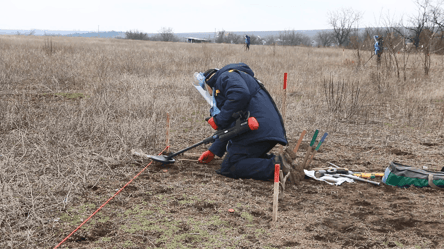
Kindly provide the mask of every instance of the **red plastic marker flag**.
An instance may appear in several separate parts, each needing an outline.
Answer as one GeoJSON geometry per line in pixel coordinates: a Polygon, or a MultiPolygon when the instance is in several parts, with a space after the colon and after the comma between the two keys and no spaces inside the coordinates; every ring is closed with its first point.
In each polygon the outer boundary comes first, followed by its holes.
{"type": "Polygon", "coordinates": [[[279,178],[280,166],[279,164],[275,164],[275,171],[274,178],[274,182],[279,182],[279,178]]]}
{"type": "Polygon", "coordinates": [[[287,85],[287,73],[284,73],[284,82],[283,89],[286,89],[287,85]]]}

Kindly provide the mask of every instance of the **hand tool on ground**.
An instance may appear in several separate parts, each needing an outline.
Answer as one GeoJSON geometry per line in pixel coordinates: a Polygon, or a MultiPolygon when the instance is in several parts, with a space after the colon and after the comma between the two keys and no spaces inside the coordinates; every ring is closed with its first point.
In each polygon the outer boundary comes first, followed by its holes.
{"type": "Polygon", "coordinates": [[[360,172],[354,172],[350,171],[346,168],[341,168],[329,162],[327,163],[329,164],[335,167],[336,168],[330,167],[327,169],[315,169],[315,177],[319,178],[325,175],[336,177],[346,177],[355,180],[370,183],[378,186],[381,184],[378,182],[372,181],[361,178],[357,176],[352,175],[355,174],[363,174],[360,172]]]}
{"type": "MultiPolygon", "coordinates": [[[[372,179],[376,177],[384,177],[384,173],[378,172],[379,173],[374,173],[356,172],[349,171],[349,174],[351,174],[355,176],[358,176],[364,178],[370,178],[372,179]]],[[[327,162],[332,166],[337,168],[341,168],[338,166],[333,164],[333,163],[327,162]]]]}
{"type": "MultiPolygon", "coordinates": [[[[349,174],[363,178],[368,178],[373,179],[377,177],[384,177],[384,173],[369,173],[359,172],[355,172],[349,171],[349,174]]],[[[329,162],[327,163],[337,168],[339,168],[338,166],[332,163],[329,162]]]]}
{"type": "Polygon", "coordinates": [[[348,169],[342,168],[329,168],[327,169],[315,169],[315,175],[317,178],[321,177],[325,175],[343,174],[350,174],[350,171],[348,169]]]}
{"type": "Polygon", "coordinates": [[[372,179],[373,179],[377,177],[384,177],[384,173],[362,173],[354,172],[352,175],[363,178],[372,179]]]}
{"type": "Polygon", "coordinates": [[[351,179],[360,181],[370,183],[378,186],[381,184],[378,182],[372,181],[361,178],[356,176],[343,174],[336,174],[339,176],[343,177],[347,177],[351,179]]]}
{"type": "Polygon", "coordinates": [[[175,161],[174,157],[184,152],[203,144],[207,144],[215,142],[217,138],[222,141],[227,141],[233,138],[246,132],[256,130],[260,127],[255,117],[249,117],[250,113],[248,111],[246,115],[237,114],[238,117],[236,121],[234,126],[230,128],[216,131],[213,135],[191,146],[166,156],[164,155],[148,155],[148,158],[161,163],[166,164],[174,163],[175,161]]]}
{"type": "Polygon", "coordinates": [[[324,141],[328,134],[329,133],[324,133],[324,134],[318,144],[315,150],[311,156],[305,167],[307,167],[308,168],[312,161],[314,157],[317,153],[319,149],[324,141]]]}
{"type": "Polygon", "coordinates": [[[310,143],[310,145],[307,151],[303,162],[302,163],[302,168],[305,169],[305,166],[309,157],[311,153],[314,148],[314,144],[316,140],[317,136],[319,132],[319,130],[316,130],[314,134],[310,143]]]}

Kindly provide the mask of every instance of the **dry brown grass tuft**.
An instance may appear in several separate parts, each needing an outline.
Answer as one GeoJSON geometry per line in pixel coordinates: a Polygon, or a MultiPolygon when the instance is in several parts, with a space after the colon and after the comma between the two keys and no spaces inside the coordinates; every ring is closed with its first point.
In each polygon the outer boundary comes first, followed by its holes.
{"type": "Polygon", "coordinates": [[[393,66],[386,64],[377,72],[375,61],[371,61],[364,67],[357,68],[355,63],[346,63],[354,60],[353,51],[331,48],[253,46],[249,52],[245,52],[242,45],[218,44],[192,44],[85,38],[50,38],[31,36],[0,36],[0,248],[46,248],[57,244],[66,231],[58,229],[55,220],[60,211],[64,211],[74,203],[85,203],[88,199],[85,190],[103,181],[131,178],[140,167],[119,167],[126,163],[134,163],[129,151],[135,147],[153,155],[165,147],[165,113],[171,113],[171,150],[178,150],[195,143],[212,133],[203,120],[208,114],[208,107],[191,86],[193,73],[235,62],[246,62],[274,96],[278,106],[283,102],[280,96],[284,71],[288,73],[286,124],[289,138],[295,140],[302,129],[330,131],[330,140],[346,140],[351,143],[374,143],[380,146],[407,141],[403,134],[416,133],[415,139],[432,138],[441,134],[444,114],[443,56],[433,55],[430,75],[424,78],[418,55],[410,55],[406,81],[397,79],[393,66]],[[341,107],[335,105],[342,94],[341,107]],[[354,138],[363,134],[364,140],[354,138]],[[343,89],[337,93],[330,89],[343,89]]]}

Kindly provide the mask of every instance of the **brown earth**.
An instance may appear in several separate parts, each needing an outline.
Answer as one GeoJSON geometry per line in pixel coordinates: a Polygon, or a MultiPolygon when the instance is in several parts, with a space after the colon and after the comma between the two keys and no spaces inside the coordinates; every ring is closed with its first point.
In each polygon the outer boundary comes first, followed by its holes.
{"type": "MultiPolygon", "coordinates": [[[[189,159],[183,159],[179,156],[176,164],[162,165],[156,162],[150,166],[114,200],[101,211],[102,215],[111,217],[109,221],[79,231],[64,244],[70,248],[108,248],[117,243],[121,245],[130,240],[129,248],[179,248],[179,246],[193,248],[393,248],[444,248],[443,198],[442,192],[428,188],[401,188],[385,185],[377,186],[359,182],[333,186],[307,178],[296,186],[286,183],[287,188],[279,203],[278,222],[272,222],[272,205],[273,183],[248,179],[232,179],[221,176],[214,172],[218,167],[219,159],[208,165],[198,164],[189,159]],[[158,231],[143,223],[147,221],[159,225],[158,231]],[[136,216],[144,211],[150,210],[149,214],[136,216]],[[128,217],[121,216],[117,213],[129,213],[128,217]],[[103,237],[110,237],[110,241],[103,242],[103,237]],[[236,210],[230,214],[229,209],[236,210]]],[[[344,150],[380,153],[387,152],[405,157],[413,154],[395,149],[387,149],[379,151],[369,147],[351,148],[331,142],[326,144],[321,156],[313,163],[318,166],[327,166],[326,161],[342,166],[349,164],[352,160],[335,156],[344,150]]],[[[88,191],[80,202],[84,203],[91,202],[99,204],[98,200],[111,190],[120,188],[131,178],[127,177],[111,183],[104,181],[99,182],[88,191]]],[[[366,168],[368,172],[381,172],[387,165],[374,165],[367,160],[357,160],[352,163],[357,167],[366,168]]],[[[147,163],[135,158],[138,171],[147,163]]],[[[111,166],[115,168],[129,167],[129,163],[111,166]]],[[[298,154],[301,159],[305,153],[302,149],[298,154]]],[[[428,150],[430,145],[425,145],[423,149],[428,150]]],[[[442,145],[442,140],[436,145],[442,145]]]]}
{"type": "MultiPolygon", "coordinates": [[[[247,53],[239,44],[192,44],[86,38],[16,36],[0,36],[0,232],[0,248],[53,248],[65,238],[129,181],[134,180],[71,236],[60,248],[421,248],[444,248],[444,205],[443,192],[428,188],[402,188],[356,183],[334,186],[308,179],[293,187],[288,184],[283,198],[279,203],[278,223],[271,222],[273,182],[226,178],[215,173],[220,159],[209,165],[197,164],[194,157],[165,166],[151,164],[137,178],[133,179],[150,161],[131,156],[131,149],[139,149],[148,154],[158,154],[165,146],[165,114],[169,113],[171,121],[170,142],[172,151],[183,149],[211,135],[212,130],[204,120],[209,108],[191,86],[193,73],[235,62],[246,62],[266,86],[280,109],[282,105],[282,76],[285,71],[289,76],[286,104],[286,129],[292,148],[303,129],[308,131],[298,156],[299,163],[315,128],[330,134],[312,163],[311,167],[326,167],[330,162],[353,171],[382,172],[393,160],[418,168],[441,169],[444,158],[444,86],[444,57],[433,54],[430,75],[424,76],[421,53],[411,53],[405,65],[408,71],[399,71],[394,59],[402,63],[402,55],[384,53],[381,69],[373,61],[361,66],[373,51],[363,51],[363,56],[357,59],[355,51],[346,49],[279,46],[255,46],[247,53]]],[[[205,145],[188,152],[200,154],[205,150],[205,145]]]]}

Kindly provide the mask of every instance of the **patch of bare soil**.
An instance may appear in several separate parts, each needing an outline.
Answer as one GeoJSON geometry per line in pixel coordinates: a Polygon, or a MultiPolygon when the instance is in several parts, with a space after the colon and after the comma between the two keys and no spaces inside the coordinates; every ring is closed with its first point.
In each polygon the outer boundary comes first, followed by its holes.
{"type": "MultiPolygon", "coordinates": [[[[174,164],[162,165],[156,163],[149,166],[147,170],[101,211],[93,224],[81,229],[63,245],[69,248],[111,248],[116,245],[132,248],[227,248],[231,247],[238,248],[444,248],[444,233],[442,193],[428,188],[419,189],[415,188],[403,189],[386,185],[376,186],[364,183],[347,183],[340,186],[332,186],[306,178],[298,186],[288,185],[284,198],[279,203],[278,223],[271,222],[273,182],[242,179],[231,179],[215,174],[218,164],[202,165],[187,161],[179,161],[174,164]],[[229,209],[235,210],[232,214],[229,209]]],[[[126,178],[116,182],[101,181],[96,186],[91,186],[82,203],[90,202],[100,204],[103,194],[124,185],[126,178]]],[[[65,234],[76,226],[63,227],[65,234]]],[[[345,161],[335,161],[339,164],[345,161]]]]}

